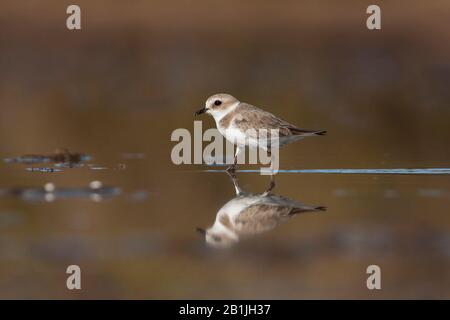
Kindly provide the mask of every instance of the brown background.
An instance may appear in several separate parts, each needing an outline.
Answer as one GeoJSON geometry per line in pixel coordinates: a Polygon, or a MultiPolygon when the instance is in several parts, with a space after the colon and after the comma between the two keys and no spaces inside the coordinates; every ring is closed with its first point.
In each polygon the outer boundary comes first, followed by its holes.
{"type": "MultiPolygon", "coordinates": [[[[170,162],[171,132],[177,128],[193,129],[193,114],[210,94],[223,91],[262,107],[302,127],[328,129],[329,135],[292,144],[281,151],[282,169],[320,168],[402,168],[447,167],[449,162],[450,114],[450,44],[449,33],[450,3],[446,1],[377,1],[382,9],[382,31],[368,31],[365,25],[367,2],[361,1],[146,1],[76,1],[82,11],[82,31],[69,31],[65,27],[67,1],[2,1],[0,17],[0,157],[7,157],[30,153],[50,153],[60,146],[92,155],[94,164],[105,166],[107,170],[76,168],[51,174],[25,171],[25,165],[0,164],[0,188],[41,185],[52,181],[58,186],[85,186],[94,179],[123,189],[119,197],[98,203],[83,199],[58,200],[52,203],[29,203],[13,197],[0,197],[0,298],[445,298],[450,298],[450,190],[448,176],[314,175],[278,174],[276,192],[292,199],[329,207],[326,215],[307,214],[228,251],[208,250],[193,229],[211,224],[218,209],[233,196],[232,186],[224,174],[202,172],[203,166],[175,166],[170,162]],[[366,268],[370,263],[382,266],[382,290],[374,293],[366,289],[366,268]],[[82,292],[67,291],[65,268],[72,263],[82,267],[82,292]],[[144,159],[123,160],[122,153],[144,153],[144,159]],[[149,195],[143,199],[134,198],[136,190],[149,195]],[[120,163],[126,163],[126,170],[117,170],[120,163]]],[[[253,174],[240,174],[240,180],[246,191],[263,191],[268,178],[253,174]]],[[[204,128],[213,127],[213,120],[203,117],[204,128]]]]}

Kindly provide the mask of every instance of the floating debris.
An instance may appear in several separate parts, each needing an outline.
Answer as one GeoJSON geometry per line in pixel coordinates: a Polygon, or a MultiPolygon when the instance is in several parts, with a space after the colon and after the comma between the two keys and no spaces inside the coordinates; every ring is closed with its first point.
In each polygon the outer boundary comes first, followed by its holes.
{"type": "Polygon", "coordinates": [[[65,149],[57,149],[54,154],[48,155],[41,155],[35,154],[25,155],[13,158],[8,158],[4,159],[4,163],[13,163],[32,164],[53,163],[69,167],[83,162],[91,160],[91,157],[88,155],[80,153],[72,153],[65,149]]]}
{"type": "Polygon", "coordinates": [[[90,181],[89,187],[92,189],[100,189],[103,185],[101,181],[92,181],[91,183],[90,181]]]}
{"type": "Polygon", "coordinates": [[[44,190],[47,192],[54,192],[55,188],[55,184],[53,183],[46,183],[44,186],[44,190]]]}
{"type": "Polygon", "coordinates": [[[6,163],[17,163],[32,164],[36,164],[47,163],[51,162],[50,158],[48,156],[34,155],[25,155],[20,157],[12,158],[5,158],[4,161],[6,163]]]}
{"type": "Polygon", "coordinates": [[[30,167],[25,169],[28,171],[33,172],[42,172],[47,173],[60,172],[63,170],[59,169],[50,167],[30,167]]]}
{"type": "Polygon", "coordinates": [[[78,168],[83,167],[86,165],[83,163],[56,163],[55,162],[54,167],[63,168],[78,168]]]}
{"type": "Polygon", "coordinates": [[[97,202],[99,202],[106,198],[111,198],[121,194],[121,189],[117,187],[105,186],[99,181],[94,181],[87,187],[64,187],[58,188],[52,183],[48,183],[41,187],[14,187],[12,188],[0,189],[0,196],[9,196],[21,198],[22,200],[30,202],[52,202],[59,199],[84,198],[97,202]]]}
{"type": "Polygon", "coordinates": [[[44,200],[47,202],[52,202],[56,200],[56,195],[55,197],[54,193],[46,193],[44,196],[44,200]]]}
{"type": "Polygon", "coordinates": [[[127,168],[126,164],[121,163],[116,166],[107,167],[105,166],[90,164],[88,166],[90,170],[110,170],[108,169],[115,170],[124,170],[127,168]]]}
{"type": "Polygon", "coordinates": [[[97,166],[90,166],[90,169],[93,170],[105,170],[109,169],[107,167],[97,166]]]}

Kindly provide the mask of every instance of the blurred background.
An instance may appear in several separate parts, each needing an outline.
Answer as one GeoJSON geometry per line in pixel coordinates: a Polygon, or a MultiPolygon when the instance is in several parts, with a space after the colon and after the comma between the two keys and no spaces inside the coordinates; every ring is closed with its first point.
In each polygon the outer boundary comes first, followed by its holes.
{"type": "MultiPolygon", "coordinates": [[[[69,31],[66,27],[68,1],[4,1],[0,6],[0,158],[8,158],[29,154],[52,154],[57,147],[91,155],[89,165],[51,172],[29,171],[44,166],[0,162],[0,282],[0,298],[56,298],[60,299],[129,298],[254,298],[276,299],[325,298],[450,298],[450,182],[446,175],[366,175],[278,174],[276,193],[298,201],[328,207],[327,214],[303,214],[267,233],[243,242],[230,250],[216,251],[206,247],[194,227],[211,225],[219,208],[234,196],[233,187],[225,173],[204,173],[205,165],[172,165],[170,133],[178,127],[193,131],[193,112],[202,107],[207,97],[218,92],[231,93],[240,100],[258,105],[301,127],[328,130],[328,136],[308,139],[281,149],[281,169],[358,168],[424,168],[449,166],[450,110],[450,1],[376,1],[382,12],[382,30],[370,31],[366,27],[368,1],[173,1],[75,1],[81,8],[82,30],[69,31]],[[94,180],[121,190],[109,198],[82,197],[31,199],[18,191],[51,183],[58,188],[85,188],[94,180]],[[382,290],[370,291],[366,289],[366,268],[373,263],[382,268],[382,290]],[[73,263],[82,269],[82,291],[66,289],[66,268],[73,263]]],[[[238,176],[245,191],[264,191],[269,178],[243,172],[238,176]]],[[[214,122],[203,116],[203,128],[214,127],[214,122]]]]}

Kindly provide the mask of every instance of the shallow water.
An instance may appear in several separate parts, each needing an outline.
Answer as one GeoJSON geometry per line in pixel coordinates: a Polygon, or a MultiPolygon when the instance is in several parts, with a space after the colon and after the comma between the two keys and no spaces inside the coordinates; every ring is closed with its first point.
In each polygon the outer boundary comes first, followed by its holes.
{"type": "MultiPolygon", "coordinates": [[[[22,184],[38,186],[41,181],[59,180],[51,192],[28,190],[28,198],[19,193],[1,197],[0,229],[3,297],[51,297],[204,298],[311,298],[354,297],[359,298],[382,297],[447,297],[450,260],[450,221],[447,210],[450,199],[450,189],[446,175],[403,175],[363,174],[359,175],[282,173],[276,176],[277,185],[273,192],[307,204],[327,207],[326,213],[306,213],[296,216],[272,230],[244,240],[232,248],[220,250],[207,247],[194,228],[211,226],[220,207],[235,196],[233,185],[225,173],[209,173],[187,168],[179,169],[152,170],[145,179],[122,180],[129,175],[139,177],[151,161],[146,158],[129,160],[125,170],[105,169],[97,173],[85,167],[67,168],[58,173],[27,173],[23,167],[15,168],[22,184]],[[81,184],[79,188],[67,187],[64,180],[84,173],[88,180],[96,178],[123,191],[96,199],[81,184]],[[83,294],[73,294],[64,290],[65,266],[78,263],[83,271],[83,294]],[[383,272],[383,290],[377,294],[365,289],[365,268],[371,264],[381,265],[383,272]]],[[[242,189],[253,192],[264,192],[270,179],[254,173],[237,172],[242,189]]],[[[1,172],[8,171],[12,168],[2,164],[1,172]]]]}
{"type": "MultiPolygon", "coordinates": [[[[90,13],[91,26],[70,37],[59,25],[62,18],[53,4],[42,4],[45,19],[31,16],[12,0],[0,14],[2,21],[0,49],[0,158],[9,159],[26,155],[52,155],[55,148],[89,156],[83,163],[22,163],[0,161],[0,298],[450,298],[450,128],[449,61],[448,28],[441,29],[442,19],[432,18],[446,11],[434,4],[416,6],[428,12],[429,19],[411,19],[400,6],[384,4],[394,22],[382,33],[368,35],[361,27],[360,9],[347,4],[334,10],[322,5],[279,9],[280,16],[267,20],[267,10],[242,5],[230,13],[240,28],[224,30],[220,23],[212,23],[207,31],[199,22],[210,21],[210,9],[181,15],[154,4],[136,4],[126,17],[120,4],[111,5],[111,11],[87,1],[80,4],[90,13]],[[269,231],[245,239],[227,250],[210,249],[195,228],[212,226],[218,210],[235,196],[234,186],[221,167],[202,165],[174,165],[169,157],[174,144],[169,137],[176,127],[193,131],[193,114],[210,94],[222,91],[231,92],[242,100],[262,106],[293,123],[308,128],[328,129],[328,136],[307,139],[280,149],[280,170],[273,193],[305,204],[326,207],[326,212],[307,212],[293,217],[269,231]],[[82,291],[66,290],[66,268],[73,263],[82,269],[82,291]],[[368,291],[366,268],[374,263],[382,269],[382,291],[368,291]],[[330,27],[316,25],[319,20],[330,27]]],[[[263,193],[269,185],[269,177],[258,175],[256,166],[240,166],[237,175],[240,185],[246,192],[263,193]]],[[[204,130],[214,126],[212,119],[202,117],[204,130]]]]}

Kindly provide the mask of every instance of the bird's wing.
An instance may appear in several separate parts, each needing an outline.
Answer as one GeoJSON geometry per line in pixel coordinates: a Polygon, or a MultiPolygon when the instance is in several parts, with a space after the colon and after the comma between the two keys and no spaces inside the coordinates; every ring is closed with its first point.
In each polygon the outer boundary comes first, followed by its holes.
{"type": "Polygon", "coordinates": [[[239,113],[235,116],[234,125],[243,131],[247,131],[250,129],[254,129],[258,130],[265,129],[269,131],[272,129],[278,129],[280,137],[292,136],[294,135],[298,136],[317,135],[321,135],[326,132],[322,130],[307,130],[299,128],[281,119],[270,113],[252,105],[245,103],[240,103],[236,111],[239,113]]]}
{"type": "Polygon", "coordinates": [[[234,227],[236,232],[242,235],[249,235],[256,234],[271,230],[281,223],[288,220],[291,217],[298,214],[307,212],[326,211],[326,207],[320,206],[312,206],[277,195],[272,194],[261,198],[258,202],[247,207],[242,210],[234,221],[234,227]]]}
{"type": "Polygon", "coordinates": [[[241,212],[235,220],[234,226],[237,233],[243,235],[249,235],[258,234],[273,229],[281,222],[288,219],[289,215],[293,208],[286,206],[281,206],[270,204],[254,204],[241,211],[241,212]]]}
{"type": "Polygon", "coordinates": [[[292,208],[288,215],[291,215],[308,212],[321,211],[326,211],[326,206],[307,205],[307,204],[278,195],[274,194],[269,194],[263,198],[260,202],[262,204],[266,204],[266,203],[279,206],[287,207],[292,208]]]}

